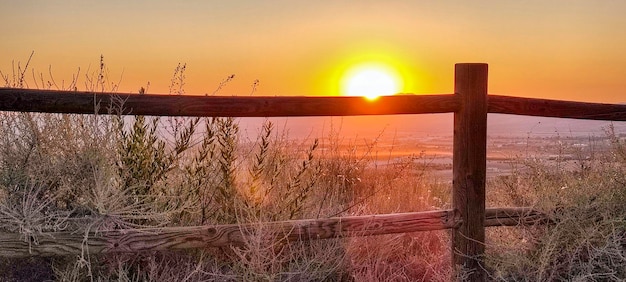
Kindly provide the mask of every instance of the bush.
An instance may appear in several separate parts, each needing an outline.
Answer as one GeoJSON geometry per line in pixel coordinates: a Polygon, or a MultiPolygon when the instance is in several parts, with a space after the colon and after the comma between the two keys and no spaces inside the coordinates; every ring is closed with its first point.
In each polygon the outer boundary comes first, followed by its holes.
{"type": "Polygon", "coordinates": [[[493,248],[490,244],[488,260],[494,280],[511,281],[623,281],[626,277],[626,246],[624,239],[626,232],[626,208],[623,204],[626,199],[626,180],[623,169],[625,160],[621,154],[624,144],[616,138],[611,126],[607,132],[607,138],[612,144],[612,149],[605,154],[598,152],[588,152],[594,158],[580,158],[574,161],[574,169],[568,169],[539,161],[525,162],[512,176],[502,177],[494,185],[502,184],[512,196],[513,203],[529,205],[546,212],[555,223],[544,227],[533,227],[515,230],[491,230],[493,248]]]}

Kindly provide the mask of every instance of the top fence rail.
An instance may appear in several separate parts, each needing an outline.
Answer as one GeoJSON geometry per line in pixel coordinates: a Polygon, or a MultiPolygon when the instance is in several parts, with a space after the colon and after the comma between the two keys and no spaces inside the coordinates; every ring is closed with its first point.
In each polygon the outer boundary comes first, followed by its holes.
{"type": "MultiPolygon", "coordinates": [[[[460,103],[458,95],[452,94],[424,95],[405,95],[383,96],[374,101],[368,101],[360,97],[321,96],[314,97],[292,96],[261,97],[253,96],[217,96],[134,94],[122,93],[90,92],[0,88],[0,111],[42,112],[47,113],[148,115],[153,116],[210,116],[233,117],[273,117],[296,116],[340,116],[447,113],[459,111],[460,103]]],[[[626,121],[626,105],[566,101],[493,95],[488,95],[488,113],[599,120],[626,121]]]]}
{"type": "Polygon", "coordinates": [[[404,95],[381,97],[373,103],[360,97],[322,96],[312,97],[277,96],[273,97],[241,96],[216,96],[133,94],[76,92],[72,91],[50,91],[0,88],[0,111],[15,111],[56,113],[98,114],[118,113],[130,115],[172,116],[267,117],[292,116],[338,116],[404,114],[443,113],[456,111],[460,105],[454,95],[404,95]]]}

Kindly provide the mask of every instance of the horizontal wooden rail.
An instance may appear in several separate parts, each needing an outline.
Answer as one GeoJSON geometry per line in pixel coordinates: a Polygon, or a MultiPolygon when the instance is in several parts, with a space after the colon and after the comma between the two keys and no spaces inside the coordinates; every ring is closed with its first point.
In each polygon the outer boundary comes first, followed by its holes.
{"type": "Polygon", "coordinates": [[[105,93],[0,88],[0,111],[42,112],[51,113],[100,114],[119,113],[119,108],[123,109],[122,114],[156,116],[210,116],[233,117],[268,117],[291,116],[342,116],[365,115],[444,113],[457,111],[459,105],[457,97],[451,94],[435,95],[400,95],[379,97],[376,101],[369,101],[361,97],[331,96],[306,97],[286,96],[265,97],[247,96],[211,96],[135,94],[105,93]]]}
{"type": "Polygon", "coordinates": [[[488,112],[493,113],[497,113],[521,115],[551,117],[598,120],[626,121],[626,105],[622,104],[613,104],[593,103],[566,101],[543,99],[514,97],[498,95],[488,95],[488,112]]]}
{"type": "MultiPolygon", "coordinates": [[[[445,113],[458,111],[460,106],[458,97],[452,94],[430,95],[406,95],[384,96],[374,101],[369,101],[360,97],[319,96],[315,97],[289,96],[263,97],[237,96],[210,96],[135,94],[109,93],[0,88],[0,111],[91,114],[118,114],[121,108],[122,114],[135,115],[170,116],[204,116],[249,117],[306,116],[341,116],[364,115],[445,113]]],[[[626,105],[567,101],[494,95],[488,95],[488,113],[567,118],[601,120],[626,121],[626,105]]]]}
{"type": "MultiPolygon", "coordinates": [[[[37,234],[37,241],[30,244],[22,235],[14,233],[0,233],[0,256],[5,257],[49,256],[62,255],[76,255],[84,252],[89,254],[123,252],[152,251],[191,248],[213,247],[245,244],[247,235],[257,230],[261,230],[273,234],[275,239],[285,239],[290,241],[376,235],[457,228],[461,223],[460,217],[451,210],[344,217],[233,225],[204,226],[102,231],[85,233],[60,232],[37,234]]],[[[529,208],[493,208],[486,210],[485,226],[510,226],[540,224],[548,222],[547,215],[529,208]]]]}

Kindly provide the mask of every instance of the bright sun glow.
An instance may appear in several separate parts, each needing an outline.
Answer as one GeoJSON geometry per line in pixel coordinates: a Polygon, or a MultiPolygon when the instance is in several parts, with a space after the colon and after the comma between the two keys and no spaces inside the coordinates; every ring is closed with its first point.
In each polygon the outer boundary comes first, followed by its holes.
{"type": "Polygon", "coordinates": [[[399,76],[393,70],[381,65],[368,64],[368,65],[357,66],[347,72],[342,79],[342,90],[344,95],[353,96],[363,96],[370,100],[375,100],[380,96],[397,94],[400,91],[401,83],[399,76]]]}

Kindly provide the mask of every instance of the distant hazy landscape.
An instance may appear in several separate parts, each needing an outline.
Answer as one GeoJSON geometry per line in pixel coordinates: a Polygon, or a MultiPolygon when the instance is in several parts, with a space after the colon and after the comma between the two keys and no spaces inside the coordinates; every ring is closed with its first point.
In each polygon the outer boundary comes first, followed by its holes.
{"type": "MultiPolygon", "coordinates": [[[[452,179],[452,114],[441,114],[437,115],[418,115],[369,117],[346,117],[270,118],[288,133],[289,138],[300,140],[319,138],[323,141],[330,136],[338,138],[362,154],[369,149],[372,156],[373,165],[386,165],[406,162],[407,158],[418,157],[418,161],[424,164],[432,174],[447,182],[452,179]]],[[[626,132],[626,122],[615,122],[519,116],[496,114],[489,114],[488,120],[487,163],[487,177],[506,175],[516,168],[513,164],[527,158],[538,160],[548,163],[562,162],[564,168],[575,166],[577,162],[591,159],[593,154],[601,154],[611,150],[611,141],[607,130],[611,124],[616,133],[626,132]]],[[[243,134],[258,134],[257,130],[264,119],[242,118],[240,122],[243,134]]]]}
{"type": "MultiPolygon", "coordinates": [[[[336,131],[347,138],[366,139],[380,137],[402,139],[433,136],[443,137],[452,136],[453,114],[429,114],[427,115],[370,116],[340,117],[306,117],[270,118],[278,127],[286,129],[290,137],[298,139],[320,137],[331,130],[336,131]]],[[[582,136],[600,136],[605,135],[604,128],[613,123],[617,132],[626,132],[626,122],[615,122],[569,119],[521,116],[498,114],[488,114],[488,136],[495,136],[534,137],[565,136],[575,137],[582,136]]],[[[243,134],[254,136],[258,133],[260,126],[265,119],[261,118],[239,118],[243,134]]]]}

